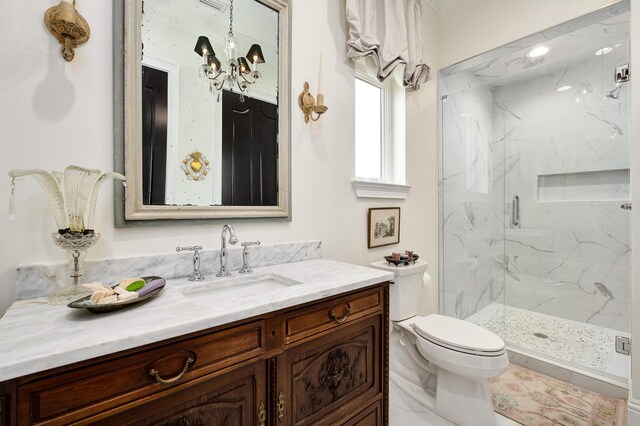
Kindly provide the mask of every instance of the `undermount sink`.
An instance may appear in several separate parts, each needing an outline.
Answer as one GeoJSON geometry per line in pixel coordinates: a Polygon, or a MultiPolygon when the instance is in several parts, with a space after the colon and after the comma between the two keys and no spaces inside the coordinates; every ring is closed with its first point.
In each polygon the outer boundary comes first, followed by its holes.
{"type": "Polygon", "coordinates": [[[205,304],[246,297],[251,296],[257,296],[270,295],[274,292],[288,287],[300,284],[300,282],[287,278],[277,274],[269,273],[270,274],[251,275],[213,280],[191,284],[181,289],[183,295],[194,303],[205,304]]]}

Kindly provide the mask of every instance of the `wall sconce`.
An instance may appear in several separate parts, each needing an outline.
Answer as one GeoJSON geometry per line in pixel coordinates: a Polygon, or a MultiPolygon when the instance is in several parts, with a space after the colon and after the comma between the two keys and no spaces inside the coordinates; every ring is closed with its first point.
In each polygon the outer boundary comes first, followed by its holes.
{"type": "Polygon", "coordinates": [[[305,123],[308,123],[310,118],[314,121],[317,121],[323,113],[325,113],[328,109],[328,107],[324,105],[324,95],[318,92],[317,99],[317,103],[313,96],[309,91],[309,83],[305,81],[303,90],[298,97],[298,103],[304,114],[304,119],[305,123]],[[312,113],[316,113],[316,118],[313,117],[312,113]]]}
{"type": "Polygon", "coordinates": [[[49,31],[59,42],[62,46],[61,51],[63,57],[66,61],[70,61],[75,57],[74,49],[88,40],[90,35],[90,29],[86,20],[79,14],[75,8],[75,0],[71,4],[70,0],[62,0],[59,5],[47,9],[44,16],[44,21],[46,26],[49,31]]]}

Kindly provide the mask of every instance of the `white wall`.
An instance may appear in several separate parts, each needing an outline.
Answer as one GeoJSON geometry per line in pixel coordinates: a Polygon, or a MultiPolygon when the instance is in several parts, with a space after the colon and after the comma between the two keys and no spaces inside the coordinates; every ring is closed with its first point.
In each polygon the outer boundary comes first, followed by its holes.
{"type": "MultiPolygon", "coordinates": [[[[322,239],[324,257],[365,265],[394,249],[412,249],[430,262],[434,271],[436,265],[437,235],[435,82],[426,83],[419,92],[407,94],[407,183],[413,186],[408,200],[402,202],[356,199],[351,184],[354,173],[354,67],[346,57],[346,24],[344,2],[291,0],[293,15],[292,68],[292,222],[233,223],[241,240],[259,239],[265,243],[322,239]],[[402,208],[400,246],[367,250],[366,227],[368,207],[398,206],[402,208]],[[324,52],[325,74],[325,101],[330,110],[317,122],[306,125],[297,106],[297,96],[305,80],[316,86],[320,51],[324,52]],[[426,159],[433,159],[433,166],[425,167],[426,159]]],[[[9,199],[8,170],[15,168],[61,169],[70,164],[113,170],[112,63],[111,57],[112,23],[111,2],[76,2],[79,10],[91,25],[91,40],[77,50],[74,62],[65,63],[60,56],[58,43],[47,32],[42,22],[44,10],[58,2],[51,0],[41,3],[12,0],[5,3],[0,28],[0,120],[3,137],[0,159],[0,201],[9,199]]],[[[52,244],[50,234],[55,231],[55,224],[35,183],[25,179],[17,182],[18,218],[11,223],[5,214],[0,214],[0,230],[5,242],[0,248],[0,312],[14,300],[15,268],[20,263],[60,262],[64,260],[63,252],[52,244]]],[[[98,201],[95,228],[103,237],[88,254],[89,259],[171,252],[179,245],[198,243],[208,247],[218,247],[221,224],[181,226],[146,229],[114,229],[112,185],[104,185],[98,201]]],[[[432,10],[425,6],[426,48],[428,59],[435,58],[435,23],[432,10]]]]}
{"type": "Polygon", "coordinates": [[[443,67],[450,65],[518,39],[588,13],[615,2],[611,0],[493,0],[463,0],[441,12],[438,21],[438,37],[441,42],[439,64],[443,67]]]}

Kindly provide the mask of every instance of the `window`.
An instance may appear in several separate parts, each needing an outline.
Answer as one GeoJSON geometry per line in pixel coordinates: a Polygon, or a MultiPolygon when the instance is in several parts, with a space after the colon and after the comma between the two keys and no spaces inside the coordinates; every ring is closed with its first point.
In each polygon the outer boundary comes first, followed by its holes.
{"type": "Polygon", "coordinates": [[[383,180],[385,176],[383,168],[384,154],[384,136],[384,87],[379,83],[375,83],[356,75],[355,84],[356,111],[355,116],[355,154],[356,162],[355,171],[356,177],[383,180]]]}
{"type": "Polygon", "coordinates": [[[406,198],[409,186],[405,186],[405,108],[404,89],[397,84],[392,76],[383,83],[367,75],[364,64],[359,60],[356,64],[355,89],[355,178],[354,185],[358,197],[406,198]]]}

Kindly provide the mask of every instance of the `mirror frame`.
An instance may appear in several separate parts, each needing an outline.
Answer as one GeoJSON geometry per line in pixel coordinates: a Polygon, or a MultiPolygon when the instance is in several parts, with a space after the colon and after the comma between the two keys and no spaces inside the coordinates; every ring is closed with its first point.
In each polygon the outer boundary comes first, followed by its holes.
{"type": "Polygon", "coordinates": [[[278,43],[279,60],[278,92],[278,206],[186,206],[142,205],[142,173],[141,160],[142,156],[141,95],[141,26],[142,0],[113,0],[113,31],[114,147],[115,170],[127,177],[126,187],[119,183],[114,185],[115,228],[135,226],[177,225],[176,220],[190,223],[194,221],[207,222],[226,219],[243,220],[265,219],[291,221],[291,141],[290,137],[291,119],[290,107],[291,91],[291,9],[288,0],[255,0],[260,3],[277,11],[279,16],[278,43]]]}

